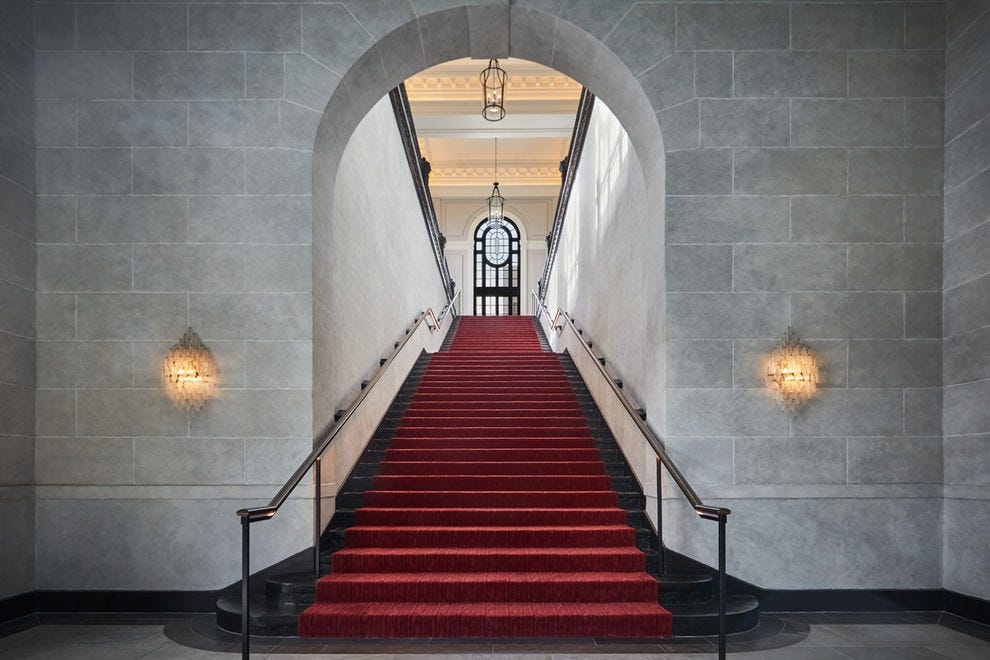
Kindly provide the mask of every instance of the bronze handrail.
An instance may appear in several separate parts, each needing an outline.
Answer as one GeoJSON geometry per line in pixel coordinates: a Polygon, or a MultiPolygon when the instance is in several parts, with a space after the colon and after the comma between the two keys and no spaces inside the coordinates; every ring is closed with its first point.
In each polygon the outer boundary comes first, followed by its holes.
{"type": "MultiPolygon", "coordinates": [[[[603,358],[595,354],[590,346],[567,313],[558,308],[558,312],[550,322],[551,330],[562,333],[563,325],[558,325],[558,319],[563,318],[573,331],[574,335],[622,404],[640,432],[657,456],[657,530],[661,543],[659,550],[661,568],[663,564],[663,552],[661,520],[662,501],[661,482],[661,465],[665,468],[694,510],[701,518],[718,522],[719,528],[719,659],[724,660],[726,651],[726,592],[725,575],[726,571],[725,548],[726,538],[725,529],[727,516],[732,512],[728,508],[709,505],[704,503],[670,457],[660,440],[610,374],[606,371],[603,358]]],[[[550,312],[536,291],[530,291],[538,307],[538,315],[551,320],[550,312]]]]}
{"type": "Polygon", "coordinates": [[[256,519],[263,519],[272,517],[284,503],[288,497],[315,462],[316,458],[322,455],[333,441],[337,434],[350,418],[360,403],[365,399],[393,359],[403,348],[420,324],[424,322],[428,317],[434,319],[434,326],[429,326],[432,332],[438,330],[446,318],[454,308],[457,298],[461,296],[461,290],[457,289],[451,303],[445,306],[438,321],[431,307],[419,316],[413,326],[396,346],[389,357],[382,362],[378,370],[365,386],[340,418],[325,431],[318,444],[266,506],[238,510],[238,515],[252,517],[256,519]]]}
{"type": "Polygon", "coordinates": [[[412,327],[407,329],[403,339],[395,343],[391,354],[382,360],[377,371],[369,381],[363,384],[361,391],[343,414],[320,435],[318,443],[266,506],[239,509],[236,513],[241,519],[242,537],[241,629],[242,641],[242,658],[247,659],[250,654],[250,620],[249,613],[250,591],[250,524],[273,518],[308,471],[313,468],[315,472],[314,479],[315,502],[314,507],[314,573],[319,574],[320,537],[322,532],[322,521],[320,513],[321,494],[320,464],[321,458],[360,405],[374,388],[388,367],[424,322],[432,333],[439,330],[449,314],[457,314],[456,305],[462,291],[456,289],[438,319],[431,307],[417,316],[412,327]],[[428,318],[433,319],[433,324],[429,324],[428,318]]]}
{"type": "Polygon", "coordinates": [[[582,88],[567,155],[560,165],[562,180],[550,233],[547,237],[547,256],[538,286],[540,298],[545,296],[554,264],[569,200],[580,161],[594,105],[595,97],[587,88],[582,88]]]}

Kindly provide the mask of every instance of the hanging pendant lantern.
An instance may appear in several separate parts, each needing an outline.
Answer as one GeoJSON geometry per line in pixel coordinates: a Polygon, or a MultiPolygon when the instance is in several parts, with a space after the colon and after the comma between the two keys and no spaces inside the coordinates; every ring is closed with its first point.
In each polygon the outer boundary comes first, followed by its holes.
{"type": "Polygon", "coordinates": [[[504,208],[505,200],[500,191],[499,184],[497,180],[497,138],[495,138],[495,176],[496,180],[493,185],[493,189],[491,195],[487,198],[488,210],[488,220],[490,225],[494,228],[501,227],[504,217],[504,208]]]}
{"type": "Polygon", "coordinates": [[[818,379],[818,368],[816,356],[810,347],[803,343],[790,327],[782,340],[773,350],[767,362],[766,383],[782,408],[794,415],[815,395],[818,379]]]}
{"type": "Polygon", "coordinates": [[[508,79],[506,71],[499,66],[498,59],[492,58],[485,69],[481,72],[480,76],[484,97],[484,106],[482,112],[483,117],[489,121],[499,121],[505,117],[504,98],[505,85],[508,79]]]}
{"type": "Polygon", "coordinates": [[[499,184],[496,180],[493,187],[492,194],[487,198],[488,208],[488,216],[489,222],[492,227],[501,227],[504,217],[504,205],[505,201],[504,197],[500,194],[499,184]]]}
{"type": "Polygon", "coordinates": [[[190,326],[177,345],[172,346],[163,362],[163,381],[168,397],[177,407],[191,413],[197,412],[212,395],[217,386],[218,376],[218,369],[214,358],[190,326]]]}

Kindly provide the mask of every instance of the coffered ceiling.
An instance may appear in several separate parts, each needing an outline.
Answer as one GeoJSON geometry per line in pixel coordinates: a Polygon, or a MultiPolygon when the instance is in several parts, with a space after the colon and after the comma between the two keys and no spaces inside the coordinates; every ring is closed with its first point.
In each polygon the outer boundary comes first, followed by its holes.
{"type": "Polygon", "coordinates": [[[482,94],[479,76],[488,60],[460,59],[432,67],[405,81],[422,153],[431,163],[430,187],[434,197],[458,197],[487,196],[495,179],[494,154],[496,137],[498,144],[498,179],[505,197],[540,197],[556,195],[560,184],[559,163],[566,155],[582,85],[556,71],[530,61],[508,58],[499,61],[510,77],[505,92],[506,117],[498,122],[489,122],[481,117],[482,94]]]}

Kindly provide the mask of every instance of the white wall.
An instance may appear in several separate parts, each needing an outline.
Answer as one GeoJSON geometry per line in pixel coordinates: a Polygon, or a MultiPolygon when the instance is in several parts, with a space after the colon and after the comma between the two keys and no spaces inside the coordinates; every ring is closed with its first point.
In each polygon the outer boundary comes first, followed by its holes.
{"type": "MultiPolygon", "coordinates": [[[[598,99],[595,105],[567,210],[560,244],[548,288],[546,303],[552,314],[559,307],[570,313],[629,383],[629,391],[640,401],[662,402],[664,381],[662,324],[664,279],[663,225],[647,218],[647,195],[642,167],[626,132],[608,107],[598,99]]],[[[651,424],[658,429],[663,429],[662,406],[653,404],[648,411],[651,424]]]]}
{"type": "MultiPolygon", "coordinates": [[[[314,432],[332,421],[334,411],[346,406],[358,392],[361,380],[367,379],[416,315],[431,306],[438,314],[446,299],[388,97],[378,102],[356,128],[344,151],[329,208],[321,208],[327,197],[315,196],[315,223],[322,217],[330,217],[329,231],[314,232],[317,237],[327,236],[329,240],[314,243],[314,432]]],[[[314,191],[322,184],[314,180],[314,191]]],[[[317,150],[316,160],[325,155],[317,150]]]]}
{"type": "MultiPolygon", "coordinates": [[[[648,422],[662,433],[664,372],[662,336],[664,265],[662,224],[648,218],[648,204],[643,171],[627,133],[608,107],[599,100],[594,108],[564,222],[559,248],[547,291],[546,304],[552,315],[559,308],[569,313],[613,369],[623,376],[626,390],[648,409],[648,422]]],[[[655,456],[646,444],[623,443],[624,452],[648,497],[648,509],[655,521],[655,456]]]]}

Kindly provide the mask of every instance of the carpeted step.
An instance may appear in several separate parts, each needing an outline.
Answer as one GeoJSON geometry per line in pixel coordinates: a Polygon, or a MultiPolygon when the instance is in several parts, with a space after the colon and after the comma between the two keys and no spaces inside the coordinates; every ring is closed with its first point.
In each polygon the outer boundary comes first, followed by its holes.
{"type": "Polygon", "coordinates": [[[480,413],[473,417],[466,419],[463,415],[459,415],[447,417],[434,415],[430,416],[405,416],[399,425],[398,429],[427,428],[436,428],[441,427],[461,431],[469,428],[486,427],[491,423],[497,422],[500,429],[506,429],[519,428],[523,429],[550,428],[576,428],[587,429],[587,423],[583,416],[577,414],[565,416],[544,416],[527,411],[527,413],[507,416],[497,414],[493,415],[480,413]]]}
{"type": "Polygon", "coordinates": [[[412,526],[376,527],[356,525],[345,530],[344,540],[348,547],[411,548],[425,548],[516,547],[537,548],[574,546],[589,547],[605,547],[622,546],[635,543],[636,531],[624,524],[615,525],[553,526],[482,526],[476,527],[430,526],[416,527],[412,526]]]}
{"type": "Polygon", "coordinates": [[[403,424],[398,427],[393,437],[420,437],[425,435],[439,438],[482,437],[487,437],[492,441],[500,441],[504,438],[537,437],[557,437],[590,438],[590,430],[584,426],[557,426],[533,427],[522,425],[515,426],[506,424],[501,424],[497,426],[436,426],[421,424],[403,424]]]}
{"type": "Polygon", "coordinates": [[[515,571],[524,572],[566,572],[585,571],[608,572],[636,572],[645,570],[645,554],[634,546],[619,547],[503,548],[345,548],[333,554],[334,572],[350,573],[389,572],[493,572],[515,571]]]}
{"type": "Polygon", "coordinates": [[[520,461],[504,462],[491,461],[477,462],[464,462],[436,460],[432,461],[400,461],[386,460],[379,463],[379,475],[516,475],[531,476],[554,475],[601,475],[605,465],[600,461],[558,461],[524,462],[520,461]]]}
{"type": "Polygon", "coordinates": [[[491,526],[550,525],[570,526],[589,525],[618,525],[627,524],[627,512],[617,507],[605,508],[574,507],[568,508],[496,508],[492,507],[476,508],[410,508],[404,507],[380,508],[365,506],[355,512],[355,524],[365,526],[420,526],[427,525],[470,526],[487,525],[491,526]]]}
{"type": "Polygon", "coordinates": [[[363,603],[332,603],[318,602],[300,615],[300,635],[315,637],[639,637],[661,637],[670,635],[670,617],[657,603],[628,602],[610,603],[414,603],[379,602],[363,603]]]}
{"type": "MultiPolygon", "coordinates": [[[[396,449],[465,448],[489,448],[493,445],[491,438],[484,436],[440,437],[411,435],[394,437],[391,442],[391,447],[396,449]]],[[[548,437],[507,437],[499,438],[498,446],[500,449],[529,448],[549,449],[554,448],[584,448],[595,447],[595,443],[592,438],[585,436],[563,437],[548,437]]]]}
{"type": "Polygon", "coordinates": [[[618,506],[620,499],[618,494],[613,490],[549,491],[424,491],[404,490],[400,491],[370,490],[364,493],[364,506],[377,508],[396,507],[479,508],[483,507],[500,508],[598,508],[618,506]]]}
{"type": "Polygon", "coordinates": [[[378,475],[372,478],[372,490],[433,490],[437,491],[490,490],[528,491],[545,490],[585,490],[599,491],[611,488],[612,481],[607,475],[508,475],[438,475],[434,476],[386,475],[378,475]]]}
{"type": "Polygon", "coordinates": [[[320,579],[316,586],[317,599],[338,603],[350,601],[362,602],[379,601],[406,602],[604,602],[648,601],[657,599],[657,581],[644,573],[584,572],[545,572],[541,573],[515,572],[458,573],[440,572],[436,573],[345,573],[328,575],[320,579]]]}
{"type": "Polygon", "coordinates": [[[390,448],[384,452],[384,459],[390,461],[465,461],[469,462],[492,461],[500,462],[509,461],[520,461],[531,462],[556,460],[565,461],[598,461],[600,456],[599,450],[592,448],[485,448],[448,448],[414,449],[390,448]]]}

